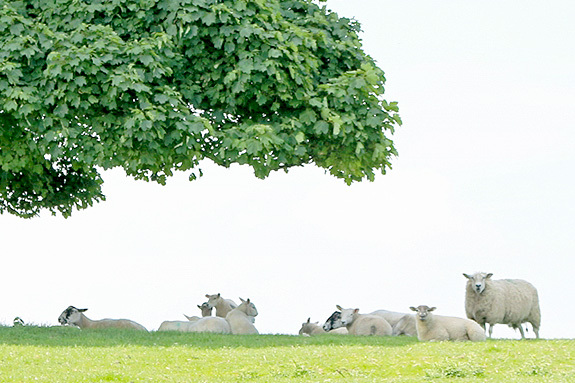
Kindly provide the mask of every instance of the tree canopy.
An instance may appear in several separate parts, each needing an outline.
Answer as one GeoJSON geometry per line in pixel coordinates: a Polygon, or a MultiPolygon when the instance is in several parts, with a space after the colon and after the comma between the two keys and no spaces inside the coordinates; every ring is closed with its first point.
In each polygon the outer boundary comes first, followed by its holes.
{"type": "Polygon", "coordinates": [[[265,178],[272,171],[313,163],[349,183],[369,179],[391,168],[390,159],[397,154],[390,136],[401,122],[396,103],[383,100],[385,74],[362,49],[359,22],[341,17],[312,0],[0,0],[0,211],[29,218],[44,210],[69,216],[74,209],[83,209],[103,199],[101,171],[120,166],[132,177],[164,184],[174,171],[189,171],[191,180],[202,174],[198,163],[205,158],[226,167],[234,163],[250,165],[258,178],[265,178]]]}

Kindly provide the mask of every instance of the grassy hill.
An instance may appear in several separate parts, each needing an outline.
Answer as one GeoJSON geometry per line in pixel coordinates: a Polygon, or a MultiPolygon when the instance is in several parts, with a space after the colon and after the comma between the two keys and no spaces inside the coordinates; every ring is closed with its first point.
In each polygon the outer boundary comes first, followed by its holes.
{"type": "Polygon", "coordinates": [[[61,327],[0,327],[0,382],[266,382],[528,382],[575,382],[575,340],[490,340],[480,343],[448,342],[422,343],[411,337],[361,337],[330,335],[311,337],[279,335],[236,336],[232,335],[167,333],[107,330],[92,331],[61,327]]]}

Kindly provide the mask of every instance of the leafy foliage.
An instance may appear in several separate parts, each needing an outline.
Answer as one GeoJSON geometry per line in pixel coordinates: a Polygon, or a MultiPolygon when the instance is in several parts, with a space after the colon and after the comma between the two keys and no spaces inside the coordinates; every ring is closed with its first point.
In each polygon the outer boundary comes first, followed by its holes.
{"type": "Polygon", "coordinates": [[[396,103],[383,101],[385,74],[361,48],[359,24],[308,0],[32,0],[0,2],[0,210],[29,218],[44,209],[67,216],[102,199],[100,170],[121,167],[132,177],[164,183],[174,170],[191,171],[190,180],[202,174],[198,163],[206,158],[226,167],[234,163],[251,165],[257,177],[264,178],[272,171],[313,162],[348,183],[366,178],[373,181],[376,169],[385,174],[396,151],[392,141],[385,136],[401,124],[396,103]]]}

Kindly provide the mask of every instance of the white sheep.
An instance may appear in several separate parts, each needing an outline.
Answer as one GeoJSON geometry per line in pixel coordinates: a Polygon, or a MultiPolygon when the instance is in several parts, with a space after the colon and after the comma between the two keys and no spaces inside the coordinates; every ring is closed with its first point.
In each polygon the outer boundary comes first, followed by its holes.
{"type": "MultiPolygon", "coordinates": [[[[318,326],[318,322],[312,323],[310,322],[310,318],[308,318],[307,322],[302,323],[302,326],[299,331],[299,335],[310,336],[312,335],[325,334],[329,332],[325,331],[322,326],[318,326]]],[[[348,331],[346,327],[342,327],[329,330],[330,334],[348,334],[348,331]]]]}
{"type": "Polygon", "coordinates": [[[396,336],[400,335],[415,336],[416,334],[416,329],[415,316],[411,314],[404,313],[385,310],[376,310],[378,311],[371,312],[370,315],[378,315],[384,318],[392,327],[392,335],[396,336]]]}
{"type": "Polygon", "coordinates": [[[495,323],[506,324],[515,329],[519,329],[522,339],[526,338],[521,323],[531,323],[535,334],[538,339],[541,320],[541,315],[537,290],[533,285],[526,281],[518,279],[507,279],[495,280],[491,279],[493,273],[483,273],[479,272],[472,275],[463,274],[467,279],[465,301],[465,308],[467,317],[475,321],[485,329],[487,323],[489,327],[488,331],[490,339],[495,323]]]}
{"type": "Polygon", "coordinates": [[[91,320],[83,314],[88,309],[78,309],[74,306],[70,306],[62,312],[58,319],[59,323],[62,325],[71,325],[76,326],[82,329],[86,328],[91,329],[116,328],[142,330],[147,331],[145,327],[131,320],[125,319],[111,319],[91,320]]]}
{"type": "Polygon", "coordinates": [[[258,312],[255,306],[250,300],[251,299],[244,300],[240,297],[241,303],[238,307],[233,309],[225,316],[231,328],[232,334],[257,334],[259,333],[253,323],[254,321],[254,317],[258,315],[258,312]]]}
{"type": "Polygon", "coordinates": [[[484,341],[486,338],[484,330],[475,322],[468,319],[454,317],[434,315],[431,312],[437,308],[421,305],[416,308],[410,307],[411,310],[416,312],[416,326],[418,339],[421,341],[442,341],[447,340],[464,341],[468,340],[473,341],[484,341]]]}
{"type": "Polygon", "coordinates": [[[216,294],[211,294],[213,295],[205,294],[206,298],[208,298],[208,302],[207,302],[209,306],[216,309],[216,316],[220,317],[225,318],[230,311],[239,306],[232,300],[223,298],[220,293],[216,294]]]}
{"type": "MultiPolygon", "coordinates": [[[[202,314],[202,318],[205,317],[207,317],[211,316],[213,308],[210,306],[208,302],[205,302],[201,304],[203,305],[197,305],[197,307],[201,310],[202,314]]],[[[202,319],[200,317],[196,316],[187,316],[186,314],[182,314],[190,321],[196,321],[200,319],[202,319]]]]}
{"type": "Polygon", "coordinates": [[[226,319],[219,317],[210,317],[201,318],[195,321],[163,321],[157,331],[170,331],[191,332],[214,333],[231,334],[231,328],[226,319]]]}
{"type": "Polygon", "coordinates": [[[392,329],[390,324],[381,316],[368,314],[360,314],[358,309],[344,309],[337,305],[338,310],[341,311],[341,324],[346,327],[350,335],[372,335],[385,336],[392,335],[392,329]]]}

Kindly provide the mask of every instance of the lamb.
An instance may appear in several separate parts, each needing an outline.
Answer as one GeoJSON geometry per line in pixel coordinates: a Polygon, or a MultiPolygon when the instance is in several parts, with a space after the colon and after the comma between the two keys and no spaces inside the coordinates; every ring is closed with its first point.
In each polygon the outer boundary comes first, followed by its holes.
{"type": "MultiPolygon", "coordinates": [[[[205,302],[201,304],[203,305],[197,305],[197,307],[201,310],[202,314],[202,318],[205,317],[207,317],[211,316],[213,308],[210,306],[208,302],[205,302]]],[[[190,321],[196,321],[200,319],[202,319],[200,317],[196,316],[187,316],[186,314],[182,314],[190,321]]]]}
{"type": "MultiPolygon", "coordinates": [[[[317,322],[313,323],[310,322],[310,318],[308,318],[307,322],[302,323],[302,327],[299,331],[299,335],[309,336],[313,335],[324,334],[328,333],[322,327],[317,324],[317,322]]],[[[329,330],[329,333],[339,334],[348,334],[347,328],[343,327],[339,327],[341,328],[336,328],[329,330]]]]}
{"type": "Polygon", "coordinates": [[[522,339],[526,338],[521,323],[530,322],[537,339],[539,336],[539,331],[541,320],[541,315],[537,290],[533,285],[526,281],[518,279],[507,279],[495,280],[491,279],[493,273],[483,273],[479,272],[472,275],[463,274],[467,279],[465,301],[465,308],[467,317],[477,322],[485,331],[486,323],[489,324],[488,335],[492,337],[493,326],[497,323],[506,324],[515,329],[519,329],[522,339]]]}
{"type": "Polygon", "coordinates": [[[231,328],[226,319],[219,317],[208,317],[204,317],[194,321],[163,321],[157,331],[170,331],[191,332],[214,333],[231,334],[231,328]]]}
{"type": "Polygon", "coordinates": [[[343,309],[338,305],[336,306],[341,312],[341,324],[346,327],[350,335],[373,335],[386,336],[392,334],[392,329],[390,324],[381,316],[368,314],[359,314],[359,309],[343,309]]]}
{"type": "Polygon", "coordinates": [[[257,334],[259,333],[253,323],[254,321],[254,317],[258,315],[258,312],[255,306],[250,300],[251,299],[244,300],[240,297],[241,303],[238,307],[233,309],[226,315],[226,319],[230,325],[232,334],[257,334]]]}
{"type": "Polygon", "coordinates": [[[239,306],[232,300],[223,298],[220,293],[211,295],[205,294],[206,298],[208,298],[208,302],[207,302],[209,306],[216,309],[216,316],[220,317],[225,318],[230,311],[239,306]]]}
{"type": "Polygon", "coordinates": [[[71,325],[76,326],[82,329],[92,329],[115,328],[140,330],[147,331],[145,327],[131,320],[125,319],[111,319],[91,320],[83,314],[88,309],[79,309],[73,306],[70,306],[62,312],[58,319],[59,323],[62,325],[71,325]]]}
{"type": "Polygon", "coordinates": [[[485,341],[486,338],[484,330],[475,322],[468,319],[454,317],[433,315],[432,312],[437,308],[421,305],[416,308],[410,307],[411,310],[416,312],[416,326],[418,339],[421,341],[440,341],[449,340],[464,341],[468,340],[473,341],[485,341]]]}

